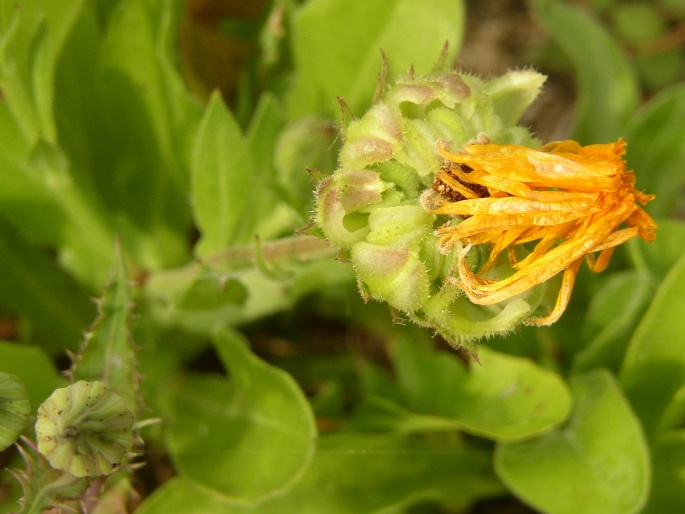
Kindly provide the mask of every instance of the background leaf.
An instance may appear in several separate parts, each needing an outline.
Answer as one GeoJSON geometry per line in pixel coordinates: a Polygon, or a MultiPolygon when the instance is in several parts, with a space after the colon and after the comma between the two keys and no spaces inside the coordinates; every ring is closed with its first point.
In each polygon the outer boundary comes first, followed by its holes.
{"type": "Polygon", "coordinates": [[[56,134],[53,110],[53,83],[56,64],[65,41],[85,0],[66,0],[59,5],[49,0],[35,0],[4,3],[0,6],[0,86],[25,139],[30,144],[34,144],[41,136],[51,142],[55,142],[56,134]]]}
{"type": "Polygon", "coordinates": [[[685,86],[681,84],[663,91],[653,98],[636,114],[627,127],[624,136],[629,143],[626,159],[629,166],[636,171],[638,188],[656,196],[646,209],[655,217],[665,217],[673,214],[675,208],[681,207],[682,187],[685,182],[685,149],[682,144],[685,133],[685,129],[681,121],[685,116],[685,86]]]}
{"type": "Polygon", "coordinates": [[[589,341],[588,345],[574,356],[573,368],[576,372],[585,372],[597,367],[604,367],[618,374],[632,333],[653,295],[655,287],[654,281],[645,273],[630,270],[607,277],[602,287],[593,297],[588,307],[584,324],[579,339],[589,341]]]}
{"type": "Polygon", "coordinates": [[[292,44],[294,57],[299,76],[288,100],[289,113],[292,118],[319,111],[337,112],[336,97],[342,97],[356,115],[360,115],[370,104],[374,90],[370,85],[375,83],[381,67],[380,48],[384,51],[388,59],[392,74],[406,73],[413,64],[417,72],[426,73],[434,65],[445,42],[449,41],[448,63],[456,54],[461,44],[464,11],[463,2],[455,0],[429,0],[419,3],[408,0],[390,0],[382,2],[351,2],[343,0],[310,0],[296,13],[292,44]]]}
{"type": "Polygon", "coordinates": [[[24,385],[16,376],[0,372],[0,451],[4,450],[16,441],[27,422],[31,408],[28,394],[24,385]]]}
{"type": "Polygon", "coordinates": [[[230,381],[220,377],[188,377],[174,396],[170,421],[169,444],[173,458],[182,474],[228,500],[240,502],[254,502],[288,489],[298,480],[312,457],[316,434],[312,413],[300,389],[288,374],[261,361],[249,351],[244,340],[235,333],[224,331],[215,338],[215,344],[223,364],[230,371],[230,381]]]}
{"type": "Polygon", "coordinates": [[[82,332],[95,315],[95,306],[90,299],[88,291],[83,288],[56,266],[43,250],[29,244],[7,224],[0,220],[0,267],[3,271],[0,275],[0,302],[8,312],[22,317],[26,323],[25,327],[27,333],[21,335],[23,339],[32,342],[40,342],[45,350],[53,354],[62,354],[65,348],[76,349],[82,337],[82,332]]]}
{"type": "Polygon", "coordinates": [[[682,288],[685,281],[685,256],[681,256],[679,260],[661,283],[648,310],[642,319],[633,336],[620,373],[621,384],[642,422],[648,436],[654,437],[658,431],[679,426],[685,416],[685,401],[683,397],[683,389],[685,382],[685,328],[683,314],[685,310],[685,298],[682,293],[682,288]]]}
{"type": "Polygon", "coordinates": [[[407,407],[415,412],[454,420],[466,432],[497,440],[507,441],[528,437],[548,430],[565,420],[571,410],[571,397],[566,385],[558,375],[543,369],[528,360],[510,356],[494,351],[484,346],[479,347],[480,365],[474,363],[467,372],[463,364],[452,355],[431,351],[417,341],[407,339],[399,341],[396,357],[396,364],[398,380],[407,397],[407,407]]]}
{"type": "Polygon", "coordinates": [[[173,3],[147,0],[133,2],[125,0],[112,9],[105,24],[101,21],[98,5],[90,2],[84,9],[68,41],[57,72],[55,102],[62,115],[58,119],[60,141],[69,158],[73,175],[90,183],[109,212],[116,213],[113,220],[125,250],[144,266],[155,268],[182,264],[188,257],[186,239],[191,223],[191,212],[187,197],[191,144],[201,116],[201,105],[185,89],[178,72],[172,64],[175,48],[176,9],[173,3]]]}
{"type": "Polygon", "coordinates": [[[575,118],[574,138],[585,144],[604,143],[616,140],[624,131],[627,123],[637,107],[638,95],[638,87],[635,75],[618,46],[602,26],[585,13],[577,8],[556,0],[532,0],[533,12],[546,29],[549,35],[571,59],[574,65],[578,84],[578,94],[575,118]]]}
{"type": "MultiPolygon", "coordinates": [[[[449,434],[437,434],[432,438],[409,437],[394,435],[338,434],[323,437],[313,462],[302,480],[286,494],[263,502],[256,509],[262,514],[289,514],[296,511],[305,514],[336,514],[384,512],[404,512],[413,505],[424,502],[432,502],[458,509],[463,508],[480,495],[500,493],[500,484],[493,478],[487,453],[470,448],[449,434]]],[[[217,493],[196,487],[189,480],[175,479],[154,494],[142,507],[142,514],[158,514],[176,508],[184,512],[220,512],[227,514],[256,511],[254,507],[231,505],[217,493]]]]}
{"type": "Polygon", "coordinates": [[[66,385],[66,381],[58,372],[54,364],[40,347],[0,341],[0,372],[15,375],[20,379],[27,389],[32,408],[36,410],[55,389],[66,385]]]}
{"type": "Polygon", "coordinates": [[[652,488],[648,502],[642,514],[680,514],[685,508],[685,432],[680,430],[675,432],[671,432],[660,437],[652,446],[652,457],[653,475],[652,488]]]}
{"type": "Polygon", "coordinates": [[[192,201],[196,220],[203,235],[195,252],[202,257],[224,248],[231,244],[250,240],[255,221],[253,206],[258,185],[255,180],[254,169],[247,144],[236,121],[226,108],[218,92],[214,92],[211,97],[197,135],[193,154],[192,173],[192,201]]]}
{"type": "Polygon", "coordinates": [[[574,412],[567,425],[545,436],[519,443],[502,443],[496,448],[495,465],[497,473],[512,492],[538,510],[555,514],[575,514],[581,512],[585,514],[636,513],[644,505],[649,488],[650,474],[648,451],[639,424],[612,375],[601,369],[572,377],[570,383],[575,402],[574,412]]]}
{"type": "Polygon", "coordinates": [[[651,279],[654,284],[658,285],[682,256],[685,243],[685,221],[674,219],[658,219],[657,239],[653,242],[649,243],[640,238],[635,238],[628,243],[633,264],[638,271],[651,279]]]}

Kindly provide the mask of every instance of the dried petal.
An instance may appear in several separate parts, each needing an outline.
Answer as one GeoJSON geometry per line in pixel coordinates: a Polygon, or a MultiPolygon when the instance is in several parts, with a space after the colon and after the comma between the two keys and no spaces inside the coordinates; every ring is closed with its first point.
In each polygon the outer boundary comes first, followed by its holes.
{"type": "Polygon", "coordinates": [[[623,156],[626,144],[623,140],[608,144],[582,146],[574,141],[553,142],[537,149],[513,145],[499,145],[482,139],[465,145],[462,151],[452,152],[439,144],[438,151],[449,161],[436,176],[435,193],[443,197],[443,201],[424,199],[423,206],[435,213],[467,218],[458,223],[443,225],[436,232],[443,251],[448,252],[455,244],[470,245],[490,243],[492,247],[490,258],[480,271],[481,275],[489,270],[500,253],[507,249],[513,260],[514,275],[495,281],[473,274],[465,260],[470,246],[462,252],[458,262],[459,278],[457,282],[473,303],[484,305],[496,304],[520,294],[564,271],[564,277],[556,305],[548,317],[527,320],[529,324],[549,324],[557,320],[566,308],[578,269],[583,258],[587,256],[592,271],[600,272],[608,265],[614,247],[636,236],[653,241],[657,224],[638,204],[645,204],[655,197],[636,191],[634,173],[626,171],[623,156]],[[532,252],[523,260],[516,262],[513,247],[532,241],[539,241],[532,252]],[[591,256],[601,251],[597,261],[591,256]],[[490,196],[481,194],[485,188],[490,196]],[[628,228],[619,228],[624,223],[628,228]]]}

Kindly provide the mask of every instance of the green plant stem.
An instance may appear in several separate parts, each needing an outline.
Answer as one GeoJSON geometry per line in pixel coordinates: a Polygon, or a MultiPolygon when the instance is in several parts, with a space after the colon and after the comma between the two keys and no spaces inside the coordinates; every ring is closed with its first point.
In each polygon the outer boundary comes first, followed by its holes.
{"type": "Polygon", "coordinates": [[[239,245],[225,249],[204,259],[189,264],[183,267],[171,270],[162,270],[155,272],[147,277],[144,286],[146,296],[159,299],[172,299],[174,295],[188,287],[197,276],[200,271],[208,267],[229,272],[243,270],[288,260],[293,260],[304,263],[334,256],[337,250],[327,241],[307,234],[294,236],[262,243],[257,240],[254,244],[244,245],[239,245]]]}
{"type": "Polygon", "coordinates": [[[265,261],[274,262],[291,258],[306,261],[328,257],[335,254],[335,250],[328,241],[309,235],[298,235],[290,237],[262,243],[256,240],[255,244],[235,246],[221,251],[206,258],[201,264],[216,267],[237,267],[256,263],[260,254],[265,261]]]}

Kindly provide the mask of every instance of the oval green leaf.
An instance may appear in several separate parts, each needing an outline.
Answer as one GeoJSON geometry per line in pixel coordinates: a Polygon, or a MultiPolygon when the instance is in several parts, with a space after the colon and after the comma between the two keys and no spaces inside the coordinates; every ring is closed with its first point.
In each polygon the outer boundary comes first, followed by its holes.
{"type": "Polygon", "coordinates": [[[464,370],[463,364],[453,356],[432,351],[418,341],[406,340],[399,343],[396,358],[396,366],[399,379],[407,394],[409,407],[416,412],[454,420],[462,430],[477,435],[501,441],[510,441],[534,436],[549,430],[564,421],[569,415],[571,408],[571,396],[565,383],[560,376],[542,368],[529,360],[500,353],[484,346],[479,347],[480,365],[474,362],[468,371],[464,370]]]}
{"type": "Polygon", "coordinates": [[[446,506],[451,511],[461,511],[477,498],[503,493],[501,485],[492,472],[490,453],[469,447],[451,434],[435,434],[430,438],[421,438],[391,434],[376,435],[347,433],[322,437],[320,447],[310,467],[301,481],[286,494],[264,501],[257,507],[231,504],[219,495],[182,478],[174,478],[153,494],[141,507],[138,514],[159,514],[171,512],[198,513],[219,512],[223,514],[255,513],[266,514],[290,514],[294,513],[331,514],[408,512],[412,505],[430,502],[446,506]]]}
{"type": "Polygon", "coordinates": [[[650,472],[648,450],[638,421],[612,375],[604,370],[597,370],[590,373],[573,377],[570,382],[575,401],[574,414],[565,426],[539,438],[523,442],[499,444],[495,456],[495,469],[502,480],[515,495],[538,510],[553,514],[625,514],[637,512],[644,504],[649,490],[650,472]]]}
{"type": "Polygon", "coordinates": [[[238,334],[226,331],[215,337],[215,345],[224,365],[230,373],[230,380],[219,377],[189,377],[174,395],[170,424],[169,443],[173,458],[182,475],[211,490],[227,501],[250,503],[284,491],[299,479],[309,463],[315,448],[316,430],[312,413],[304,395],[290,375],[265,363],[250,352],[245,342],[238,334]]]}

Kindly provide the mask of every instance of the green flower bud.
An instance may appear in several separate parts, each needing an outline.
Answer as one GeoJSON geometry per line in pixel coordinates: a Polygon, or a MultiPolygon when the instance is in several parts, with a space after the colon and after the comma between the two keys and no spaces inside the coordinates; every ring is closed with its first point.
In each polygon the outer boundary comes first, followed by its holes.
{"type": "Polygon", "coordinates": [[[377,172],[369,170],[345,170],[337,170],[333,176],[322,181],[317,190],[317,207],[316,220],[329,241],[340,247],[346,247],[355,242],[363,239],[368,232],[366,219],[367,215],[360,211],[370,205],[380,202],[382,197],[382,192],[388,187],[380,178],[377,172]]]}
{"type": "Polygon", "coordinates": [[[51,396],[40,406],[35,428],[37,437],[38,451],[46,457],[53,468],[65,470],[78,477],[106,475],[116,470],[121,464],[133,442],[133,432],[134,416],[126,406],[125,400],[100,381],[79,381],[67,387],[55,390],[51,396]]]}
{"type": "Polygon", "coordinates": [[[339,157],[340,165],[344,168],[359,168],[376,163],[387,161],[400,146],[403,138],[402,116],[398,109],[384,103],[380,103],[372,107],[363,118],[350,123],[347,129],[347,141],[341,150],[339,157]]]}

